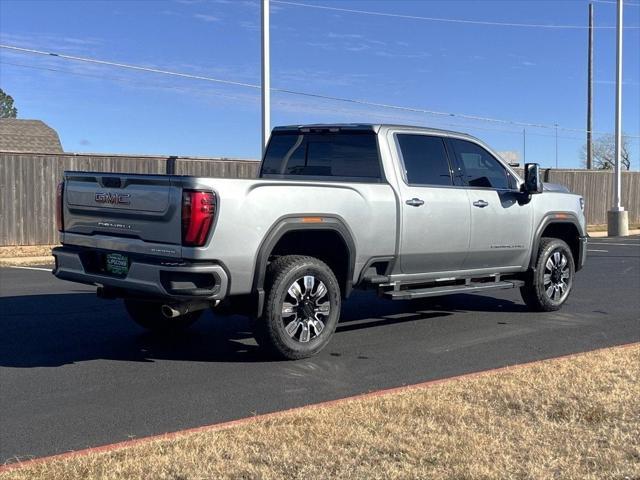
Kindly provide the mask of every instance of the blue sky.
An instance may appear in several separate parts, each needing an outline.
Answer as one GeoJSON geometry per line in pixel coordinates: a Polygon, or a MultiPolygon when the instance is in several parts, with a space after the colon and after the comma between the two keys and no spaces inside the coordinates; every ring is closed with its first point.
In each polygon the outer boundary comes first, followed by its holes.
{"type": "MultiPolygon", "coordinates": [[[[513,27],[427,21],[376,16],[279,4],[272,4],[272,87],[375,102],[579,129],[585,129],[586,105],[586,30],[513,27]]],[[[14,97],[21,118],[43,119],[58,131],[66,151],[258,158],[260,147],[260,103],[259,90],[16,53],[1,49],[0,54],[0,86],[14,97]]],[[[0,43],[145,66],[254,84],[260,84],[259,2],[238,0],[104,1],[58,1],[0,0],[0,43]]],[[[524,151],[522,127],[408,112],[273,93],[272,125],[315,122],[386,122],[419,124],[468,131],[500,150],[524,151]]],[[[517,23],[587,25],[587,1],[477,1],[299,0],[304,3],[352,9],[454,19],[517,23]]],[[[614,116],[615,29],[598,29],[595,33],[595,99],[594,130],[612,133],[614,116]]],[[[640,29],[625,29],[624,88],[624,131],[640,137],[640,29]]],[[[526,160],[554,166],[556,142],[554,129],[526,128],[526,160]]],[[[559,167],[579,167],[584,133],[559,130],[558,159],[559,167]]],[[[615,26],[615,3],[597,2],[595,6],[596,26],[615,26]]],[[[625,7],[625,26],[640,27],[640,2],[625,7]]],[[[631,140],[633,168],[640,169],[640,140],[631,140]]]]}

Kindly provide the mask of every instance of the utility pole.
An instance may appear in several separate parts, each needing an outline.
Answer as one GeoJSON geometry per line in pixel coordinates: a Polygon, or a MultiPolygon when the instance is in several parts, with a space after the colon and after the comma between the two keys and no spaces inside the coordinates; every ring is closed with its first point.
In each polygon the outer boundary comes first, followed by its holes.
{"type": "Polygon", "coordinates": [[[523,128],[523,166],[526,162],[526,128],[523,128]]]}
{"type": "Polygon", "coordinates": [[[587,114],[587,132],[586,155],[586,169],[592,169],[592,128],[593,112],[592,108],[593,98],[593,31],[593,5],[591,2],[588,6],[589,10],[588,31],[588,71],[587,114]]]}
{"type": "Polygon", "coordinates": [[[616,95],[615,100],[616,104],[615,113],[615,154],[614,191],[613,204],[611,209],[608,213],[608,236],[628,236],[628,213],[621,204],[621,161],[622,139],[622,58],[623,36],[623,0],[617,0],[617,21],[616,62],[616,95]]]}
{"type": "Polygon", "coordinates": [[[555,168],[558,169],[558,124],[556,123],[554,124],[555,128],[555,168]]]}
{"type": "Polygon", "coordinates": [[[270,32],[269,9],[269,0],[261,0],[261,16],[262,24],[261,47],[261,89],[262,111],[262,158],[264,156],[271,131],[270,122],[270,32]]]}

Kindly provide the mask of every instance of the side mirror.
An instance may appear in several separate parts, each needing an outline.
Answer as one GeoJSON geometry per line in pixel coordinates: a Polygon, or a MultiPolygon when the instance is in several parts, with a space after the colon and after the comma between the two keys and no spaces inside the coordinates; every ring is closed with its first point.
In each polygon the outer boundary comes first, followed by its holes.
{"type": "Polygon", "coordinates": [[[525,178],[524,189],[526,193],[533,194],[542,193],[543,187],[540,177],[540,169],[539,164],[535,163],[527,163],[525,165],[524,174],[525,178]]]}

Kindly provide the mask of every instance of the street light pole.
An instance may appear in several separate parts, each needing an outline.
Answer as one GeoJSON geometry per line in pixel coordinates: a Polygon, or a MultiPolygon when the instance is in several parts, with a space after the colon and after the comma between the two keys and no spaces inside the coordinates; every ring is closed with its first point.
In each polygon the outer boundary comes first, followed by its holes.
{"type": "Polygon", "coordinates": [[[261,39],[261,89],[262,111],[262,157],[264,157],[267,144],[271,132],[270,119],[270,41],[269,0],[261,0],[261,7],[262,32],[261,39]]]}
{"type": "Polygon", "coordinates": [[[616,86],[615,109],[615,152],[614,189],[613,204],[611,209],[608,213],[608,236],[628,236],[628,213],[621,204],[621,168],[622,134],[622,59],[623,37],[623,0],[617,0],[617,31],[616,54],[616,86]]]}

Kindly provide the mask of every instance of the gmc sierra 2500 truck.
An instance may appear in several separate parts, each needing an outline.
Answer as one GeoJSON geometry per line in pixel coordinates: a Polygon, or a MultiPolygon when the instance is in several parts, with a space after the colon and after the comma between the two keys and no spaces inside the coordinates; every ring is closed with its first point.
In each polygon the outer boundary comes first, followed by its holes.
{"type": "Polygon", "coordinates": [[[122,298],[132,320],[150,330],[173,331],[189,326],[207,308],[229,313],[243,313],[254,318],[257,343],[282,358],[295,359],[314,355],[327,344],[339,320],[341,303],[356,288],[374,288],[387,299],[410,299],[464,292],[483,292],[490,289],[520,288],[524,302],[535,311],[558,310],[571,293],[575,273],[585,263],[586,239],[583,198],[557,185],[542,185],[537,164],[526,164],[524,180],[483,142],[466,134],[411,126],[340,124],[278,127],[273,130],[257,179],[239,179],[87,172],[65,172],[58,194],[58,225],[62,246],[55,249],[55,277],[97,286],[101,298],[122,298]]]}

